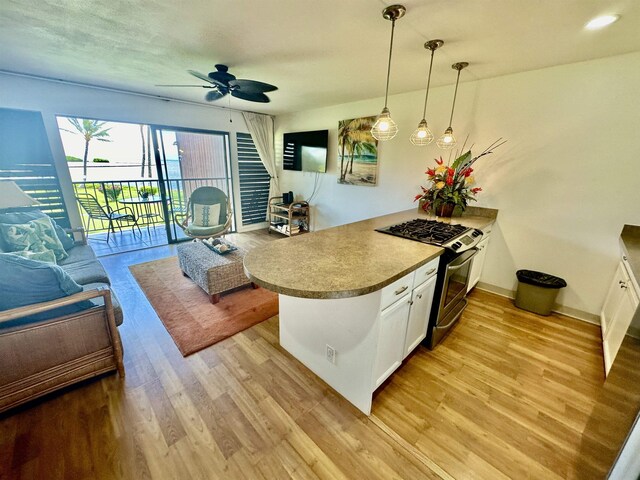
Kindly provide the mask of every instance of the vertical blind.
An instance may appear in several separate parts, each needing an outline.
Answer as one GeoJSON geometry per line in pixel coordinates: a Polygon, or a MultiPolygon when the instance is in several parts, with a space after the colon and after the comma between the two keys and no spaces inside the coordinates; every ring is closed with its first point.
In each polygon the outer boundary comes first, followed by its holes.
{"type": "Polygon", "coordinates": [[[57,223],[64,227],[71,227],[68,216],[43,120],[39,112],[22,110],[4,109],[0,108],[0,179],[7,180],[12,180],[27,194],[41,203],[39,209],[55,219],[57,223]]]}
{"type": "Polygon", "coordinates": [[[265,222],[267,209],[269,191],[270,177],[259,156],[250,134],[242,133],[236,133],[237,145],[239,173],[240,196],[242,211],[242,225],[248,225],[265,222]]]}

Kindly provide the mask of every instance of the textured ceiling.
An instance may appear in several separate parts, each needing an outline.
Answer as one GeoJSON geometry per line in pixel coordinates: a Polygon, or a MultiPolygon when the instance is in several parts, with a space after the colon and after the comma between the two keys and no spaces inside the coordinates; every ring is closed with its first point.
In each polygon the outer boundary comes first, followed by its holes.
{"type": "MultiPolygon", "coordinates": [[[[216,63],[225,63],[238,78],[248,78],[275,84],[280,90],[270,93],[271,104],[258,104],[232,99],[230,107],[276,114],[383,96],[390,23],[382,18],[381,9],[389,3],[376,0],[195,0],[111,0],[103,3],[74,0],[1,0],[0,5],[0,69],[204,103],[205,89],[155,87],[156,84],[198,84],[187,72],[188,68],[208,73],[216,63]]],[[[427,39],[442,38],[446,44],[435,54],[433,86],[454,83],[456,74],[449,66],[458,60],[472,63],[463,73],[462,81],[496,76],[636,51],[640,50],[640,1],[628,0],[406,0],[407,15],[397,22],[390,90],[391,94],[424,89],[428,53],[422,46],[427,39]],[[620,21],[601,31],[585,31],[582,26],[592,17],[607,13],[621,14],[620,21]]],[[[226,97],[216,102],[227,107],[226,97]]]]}

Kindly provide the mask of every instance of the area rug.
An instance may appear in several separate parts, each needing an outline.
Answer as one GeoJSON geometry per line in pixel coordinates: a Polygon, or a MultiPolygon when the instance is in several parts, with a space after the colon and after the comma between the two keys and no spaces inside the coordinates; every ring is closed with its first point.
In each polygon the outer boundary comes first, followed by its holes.
{"type": "Polygon", "coordinates": [[[183,356],[187,356],[233,335],[278,314],[278,295],[263,288],[254,289],[248,286],[222,295],[219,303],[211,304],[207,294],[189,278],[183,276],[176,256],[163,259],[130,266],[130,270],[183,356]]]}

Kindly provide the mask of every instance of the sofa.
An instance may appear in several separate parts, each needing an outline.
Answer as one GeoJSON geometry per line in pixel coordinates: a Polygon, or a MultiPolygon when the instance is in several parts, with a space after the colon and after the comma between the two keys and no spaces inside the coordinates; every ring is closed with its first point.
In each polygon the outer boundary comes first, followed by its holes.
{"type": "Polygon", "coordinates": [[[89,245],[81,229],[65,231],[41,211],[32,210],[0,211],[0,413],[53,391],[106,372],[116,371],[124,378],[123,351],[117,327],[123,323],[123,313],[108,276],[89,245]],[[16,245],[7,243],[8,237],[7,231],[14,233],[21,228],[37,222],[49,223],[54,227],[56,236],[65,250],[53,261],[40,261],[43,251],[14,250],[16,245]],[[81,236],[77,242],[73,234],[81,236]]]}

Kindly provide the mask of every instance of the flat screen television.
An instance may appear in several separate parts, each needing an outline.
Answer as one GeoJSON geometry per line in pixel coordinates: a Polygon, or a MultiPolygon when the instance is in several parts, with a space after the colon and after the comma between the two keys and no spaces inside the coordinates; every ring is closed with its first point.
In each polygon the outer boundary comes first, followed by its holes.
{"type": "Polygon", "coordinates": [[[326,173],[327,160],[328,130],[320,130],[316,131],[285,133],[283,137],[283,143],[284,147],[283,156],[283,169],[288,170],[326,173]]]}

